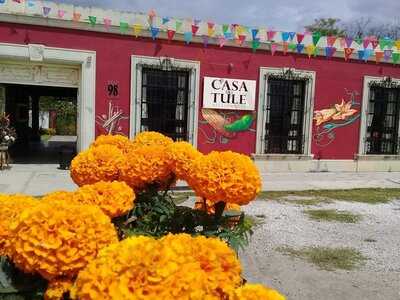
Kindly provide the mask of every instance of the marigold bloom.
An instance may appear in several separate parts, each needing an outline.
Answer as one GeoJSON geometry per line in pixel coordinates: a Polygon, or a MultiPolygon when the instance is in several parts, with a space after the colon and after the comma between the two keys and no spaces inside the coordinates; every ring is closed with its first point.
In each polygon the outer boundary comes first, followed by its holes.
{"type": "Polygon", "coordinates": [[[101,181],[111,181],[118,180],[119,176],[119,167],[125,162],[125,156],[120,149],[112,145],[99,145],[101,146],[93,147],[80,153],[71,161],[71,176],[73,180],[77,185],[82,186],[82,185],[95,183],[101,181]]]}
{"type": "Polygon", "coordinates": [[[233,295],[230,299],[235,300],[256,300],[254,299],[261,300],[285,300],[285,297],[275,290],[265,287],[259,284],[245,284],[245,285],[235,290],[234,294],[233,295]]]}
{"type": "Polygon", "coordinates": [[[74,192],[66,191],[58,191],[54,192],[44,195],[40,201],[43,202],[53,202],[53,203],[57,201],[57,202],[64,201],[72,203],[74,194],[74,192]]]}
{"type": "Polygon", "coordinates": [[[170,162],[164,148],[156,145],[151,146],[142,146],[128,153],[125,164],[121,166],[121,171],[120,180],[125,182],[135,190],[139,190],[143,189],[150,184],[162,184],[171,179],[171,171],[170,162]]]}
{"type": "Polygon", "coordinates": [[[171,162],[171,166],[172,170],[178,179],[187,180],[191,173],[192,163],[193,165],[194,160],[203,155],[193,147],[190,143],[186,142],[176,142],[167,146],[167,152],[169,159],[171,162]]]}
{"type": "Polygon", "coordinates": [[[57,280],[50,282],[49,283],[45,293],[44,298],[46,300],[58,300],[63,299],[63,295],[68,292],[69,292],[73,284],[70,279],[64,280],[66,279],[61,279],[63,280],[57,280]]]}
{"type": "Polygon", "coordinates": [[[10,229],[10,225],[19,215],[23,210],[28,209],[37,205],[39,201],[32,197],[23,195],[10,195],[0,194],[0,256],[7,256],[9,253],[9,248],[11,241],[12,233],[10,229]]]}
{"type": "Polygon", "coordinates": [[[111,145],[115,146],[120,149],[123,153],[127,153],[132,147],[132,141],[129,140],[126,136],[120,135],[101,135],[96,138],[95,142],[92,143],[91,147],[97,147],[101,145],[111,145]]]}
{"type": "Polygon", "coordinates": [[[194,237],[183,234],[170,235],[158,240],[148,237],[132,237],[103,249],[95,259],[83,270],[79,274],[71,293],[73,299],[87,300],[96,299],[166,299],[219,300],[233,292],[235,288],[239,286],[241,281],[240,274],[241,268],[234,252],[222,241],[214,238],[194,237]]]}
{"type": "Polygon", "coordinates": [[[116,231],[109,217],[104,214],[99,208],[89,205],[77,205],[61,201],[56,203],[44,202],[39,204],[30,209],[24,210],[10,227],[11,235],[10,257],[19,269],[27,273],[38,273],[47,280],[52,281],[58,278],[74,278],[97,254],[100,249],[118,240],[116,231]]]}
{"type": "Polygon", "coordinates": [[[73,200],[80,203],[96,205],[107,215],[112,218],[122,216],[134,208],[135,195],[133,191],[126,183],[117,181],[111,182],[104,182],[102,181],[97,183],[80,187],[73,195],[73,200]]]}
{"type": "Polygon", "coordinates": [[[133,147],[136,148],[143,146],[160,146],[165,147],[173,143],[172,139],[160,133],[151,131],[147,131],[137,134],[133,141],[133,147]]]}
{"type": "Polygon", "coordinates": [[[209,154],[201,157],[195,160],[192,166],[192,173],[189,180],[189,184],[195,191],[197,195],[211,201],[216,203],[221,201],[229,203],[233,203],[241,205],[245,205],[255,199],[261,188],[261,177],[257,168],[248,156],[229,151],[223,152],[218,152],[214,151],[209,154]]]}

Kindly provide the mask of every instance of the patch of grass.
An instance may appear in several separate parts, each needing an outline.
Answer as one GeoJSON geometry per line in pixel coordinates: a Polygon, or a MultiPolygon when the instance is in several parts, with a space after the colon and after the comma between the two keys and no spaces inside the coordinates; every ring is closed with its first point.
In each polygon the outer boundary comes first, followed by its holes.
{"type": "Polygon", "coordinates": [[[345,211],[338,211],[334,209],[318,209],[316,210],[305,210],[304,213],[308,215],[311,219],[319,221],[326,221],[331,222],[333,221],[345,223],[356,223],[362,219],[361,215],[360,215],[345,211]]]}
{"type": "Polygon", "coordinates": [[[260,193],[258,197],[261,199],[278,200],[285,197],[291,196],[314,197],[318,198],[335,200],[355,202],[365,203],[372,204],[387,203],[394,199],[400,199],[400,189],[396,189],[368,188],[363,189],[334,190],[317,190],[295,191],[276,191],[264,192],[260,193]]]}
{"type": "Polygon", "coordinates": [[[283,204],[289,204],[305,206],[315,206],[323,204],[327,204],[332,203],[332,201],[328,199],[320,198],[299,199],[292,199],[284,198],[280,198],[274,201],[277,201],[283,204]]]}
{"type": "Polygon", "coordinates": [[[324,270],[332,271],[338,269],[347,270],[351,270],[355,269],[361,265],[367,258],[363,256],[360,252],[355,249],[342,247],[337,248],[321,247],[309,247],[298,250],[288,247],[281,247],[276,249],[278,251],[286,255],[290,256],[304,259],[311,263],[315,264],[320,268],[324,270]]]}

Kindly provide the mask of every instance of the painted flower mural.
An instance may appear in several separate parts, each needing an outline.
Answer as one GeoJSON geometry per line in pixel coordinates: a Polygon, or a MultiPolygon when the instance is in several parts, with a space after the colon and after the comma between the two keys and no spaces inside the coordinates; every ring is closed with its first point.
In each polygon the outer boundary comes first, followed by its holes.
{"type": "Polygon", "coordinates": [[[353,104],[351,100],[347,102],[346,103],[344,99],[343,98],[340,104],[335,104],[334,107],[317,111],[314,112],[314,120],[316,121],[316,125],[318,126],[326,122],[333,120],[345,120],[347,119],[358,112],[358,110],[352,108],[353,104]]]}

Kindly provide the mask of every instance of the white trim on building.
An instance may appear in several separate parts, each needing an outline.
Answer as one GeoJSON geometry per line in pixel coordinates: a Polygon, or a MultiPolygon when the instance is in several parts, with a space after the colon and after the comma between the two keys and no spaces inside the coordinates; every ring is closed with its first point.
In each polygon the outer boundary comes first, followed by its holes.
{"type": "Polygon", "coordinates": [[[198,124],[198,117],[200,102],[199,96],[200,84],[200,62],[170,58],[160,57],[139,56],[133,55],[131,58],[131,93],[130,116],[130,137],[133,138],[136,134],[140,132],[141,108],[141,91],[142,65],[154,65],[161,68],[163,63],[167,61],[172,64],[174,68],[189,69],[190,74],[189,79],[189,89],[188,122],[189,142],[197,148],[198,124]]]}
{"type": "Polygon", "coordinates": [[[33,85],[53,86],[78,87],[78,122],[77,127],[78,131],[77,150],[80,151],[88,148],[91,143],[95,138],[95,98],[96,64],[96,52],[62,48],[47,47],[43,45],[27,45],[0,43],[0,60],[7,60],[8,63],[14,63],[20,66],[27,66],[31,68],[35,66],[42,66],[43,68],[54,69],[56,65],[65,70],[69,70],[73,73],[78,69],[80,74],[76,74],[77,82],[65,82],[65,77],[61,76],[57,82],[57,75],[51,78],[39,76],[42,79],[34,78],[19,78],[17,76],[10,80],[9,76],[2,76],[0,72],[0,83],[13,83],[33,85]]]}

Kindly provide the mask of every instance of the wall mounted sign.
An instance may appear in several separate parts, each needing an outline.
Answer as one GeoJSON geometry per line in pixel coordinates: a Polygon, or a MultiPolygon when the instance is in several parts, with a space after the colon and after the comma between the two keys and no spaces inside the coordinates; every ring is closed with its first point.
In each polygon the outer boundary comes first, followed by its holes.
{"type": "Polygon", "coordinates": [[[224,78],[208,77],[204,77],[203,102],[203,108],[205,108],[235,110],[255,110],[256,81],[252,80],[247,80],[224,78]]]}
{"type": "Polygon", "coordinates": [[[107,92],[107,96],[110,98],[119,98],[119,82],[117,81],[108,81],[106,86],[107,92]]]}

